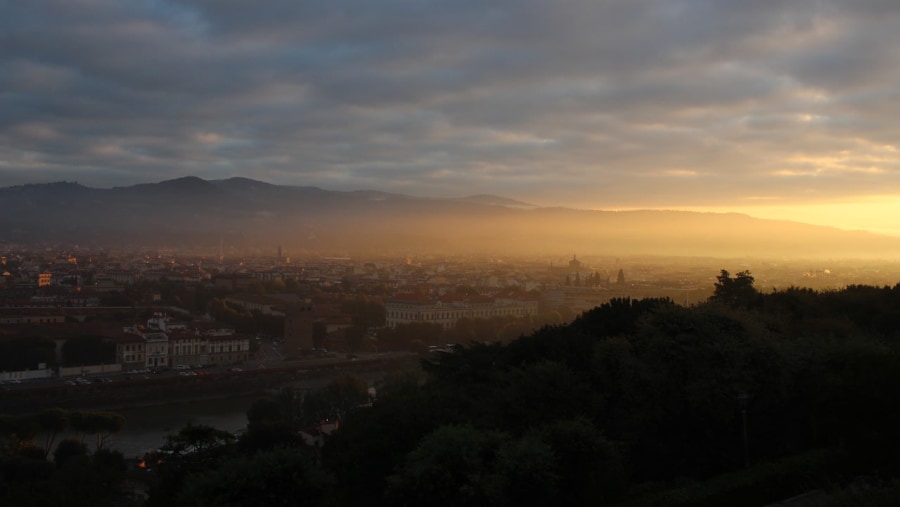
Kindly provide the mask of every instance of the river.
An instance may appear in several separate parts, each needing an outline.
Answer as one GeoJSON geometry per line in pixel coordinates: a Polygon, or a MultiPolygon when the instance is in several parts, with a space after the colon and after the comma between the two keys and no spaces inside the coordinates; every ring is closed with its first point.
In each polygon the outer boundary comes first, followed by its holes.
{"type": "Polygon", "coordinates": [[[225,399],[205,400],[117,410],[127,420],[123,431],[109,437],[106,442],[106,447],[120,451],[127,458],[140,456],[150,450],[158,448],[166,442],[166,435],[176,433],[188,423],[203,424],[234,433],[244,428],[247,424],[246,413],[253,403],[266,395],[259,394],[225,399]]]}
{"type": "MultiPolygon", "coordinates": [[[[149,405],[117,408],[113,406],[100,409],[116,412],[124,416],[125,425],[122,431],[107,438],[105,444],[107,448],[120,451],[127,459],[141,456],[148,451],[159,448],[166,443],[166,436],[177,432],[188,423],[203,424],[234,433],[243,430],[247,425],[246,413],[255,401],[268,396],[264,391],[259,393],[222,398],[166,402],[149,405]]],[[[323,375],[316,375],[297,380],[286,382],[280,386],[302,389],[320,389],[340,375],[345,374],[347,370],[340,370],[323,375]]],[[[371,387],[389,371],[396,371],[393,364],[376,369],[351,372],[371,387]]],[[[74,434],[70,432],[56,436],[55,443],[65,438],[76,438],[74,434]]],[[[41,446],[46,440],[46,435],[39,435],[34,443],[41,446]]],[[[85,439],[89,447],[94,446],[90,436],[85,439]]],[[[269,390],[277,388],[270,385],[269,390]]],[[[404,354],[400,359],[406,359],[404,354]]]]}
{"type": "MultiPolygon", "coordinates": [[[[124,430],[107,438],[105,447],[120,451],[127,458],[142,456],[147,451],[159,448],[165,443],[167,435],[176,433],[188,423],[203,424],[234,433],[244,429],[247,423],[246,413],[255,401],[267,397],[263,392],[255,394],[215,399],[205,399],[112,410],[126,417],[124,430]]],[[[320,389],[332,381],[332,377],[317,377],[285,385],[302,389],[320,389]]],[[[356,372],[356,376],[371,386],[377,380],[383,377],[384,371],[356,372]]],[[[57,438],[57,442],[62,438],[74,435],[65,435],[57,438]]]]}

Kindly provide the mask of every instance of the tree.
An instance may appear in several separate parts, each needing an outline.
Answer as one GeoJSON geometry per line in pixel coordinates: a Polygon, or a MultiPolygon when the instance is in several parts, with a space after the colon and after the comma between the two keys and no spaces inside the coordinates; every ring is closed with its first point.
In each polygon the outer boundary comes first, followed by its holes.
{"type": "Polygon", "coordinates": [[[558,490],[559,476],[556,472],[554,451],[548,444],[533,436],[527,436],[523,438],[503,442],[497,453],[496,459],[492,466],[491,481],[493,486],[491,490],[493,497],[492,505],[510,506],[531,505],[573,505],[560,503],[558,499],[558,490]]]}
{"type": "Polygon", "coordinates": [[[558,489],[559,493],[557,505],[604,505],[615,499],[622,493],[625,475],[622,460],[615,445],[603,437],[592,423],[587,418],[576,418],[556,421],[531,431],[532,435],[548,445],[552,451],[555,472],[559,479],[558,489]]]}
{"type": "Polygon", "coordinates": [[[54,461],[57,467],[61,468],[62,467],[72,460],[78,457],[83,457],[88,455],[87,446],[81,441],[73,439],[63,439],[57,446],[54,452],[54,461]]]}
{"type": "Polygon", "coordinates": [[[225,462],[222,467],[208,472],[187,483],[175,505],[206,507],[220,506],[265,507],[280,505],[294,505],[315,506],[330,505],[329,498],[333,479],[320,469],[314,466],[312,458],[307,452],[297,449],[278,449],[246,458],[225,462]]]}
{"type": "Polygon", "coordinates": [[[20,338],[0,340],[0,371],[11,371],[33,369],[37,368],[40,363],[44,363],[48,366],[54,366],[56,362],[56,356],[55,343],[51,340],[35,336],[28,336],[20,338]]]}
{"type": "Polygon", "coordinates": [[[302,441],[297,433],[307,421],[304,417],[304,398],[300,392],[286,386],[273,398],[265,398],[255,401],[247,413],[248,424],[244,433],[239,439],[238,446],[241,451],[250,454],[263,450],[268,450],[278,447],[291,447],[299,445],[302,441]]]}
{"type": "Polygon", "coordinates": [[[189,423],[176,434],[167,436],[167,442],[160,450],[160,463],[154,469],[159,480],[151,491],[150,505],[178,505],[176,499],[181,492],[185,484],[190,483],[193,476],[218,468],[233,455],[235,437],[231,433],[206,425],[189,423]]]}
{"type": "Polygon", "coordinates": [[[443,426],[423,438],[415,450],[408,454],[402,468],[388,479],[387,499],[394,505],[420,505],[449,506],[468,505],[481,506],[494,505],[489,475],[493,466],[494,457],[507,436],[499,432],[476,429],[470,425],[458,426],[443,426]]]}
{"type": "MultiPolygon", "coordinates": [[[[369,400],[368,387],[364,381],[351,374],[344,374],[334,380],[322,390],[318,392],[322,397],[322,403],[328,406],[331,413],[339,419],[350,411],[369,400]]],[[[315,398],[309,397],[310,402],[315,398]]]]}
{"type": "Polygon", "coordinates": [[[115,343],[110,339],[97,336],[79,336],[68,339],[63,345],[62,352],[65,364],[70,366],[96,364],[105,364],[115,362],[115,343]]]}
{"type": "Polygon", "coordinates": [[[102,449],[107,438],[113,434],[121,431],[124,426],[125,421],[124,417],[119,414],[111,412],[74,412],[70,414],[69,422],[70,426],[79,436],[81,442],[87,434],[95,435],[96,439],[96,449],[102,449]]]}
{"type": "Polygon", "coordinates": [[[66,439],[60,442],[54,454],[55,468],[49,480],[41,484],[40,492],[29,491],[29,503],[20,505],[58,505],[94,507],[125,505],[125,496],[122,487],[125,478],[126,466],[124,458],[119,451],[97,450],[92,456],[88,451],[87,446],[78,440],[66,439]]]}
{"type": "Polygon", "coordinates": [[[67,429],[69,425],[69,412],[59,408],[48,408],[35,415],[35,421],[40,431],[46,435],[45,450],[45,455],[49,455],[54,443],[56,436],[67,429]]]}
{"type": "Polygon", "coordinates": [[[189,423],[176,434],[167,436],[167,442],[163,449],[170,453],[184,456],[191,455],[202,456],[206,453],[226,447],[234,442],[234,436],[229,432],[206,425],[189,423]]]}
{"type": "Polygon", "coordinates": [[[0,414],[0,437],[5,447],[6,454],[15,455],[20,451],[26,448],[33,447],[33,442],[37,434],[38,430],[32,419],[34,417],[30,415],[10,415],[0,414]]]}
{"type": "Polygon", "coordinates": [[[710,298],[710,301],[735,308],[740,307],[746,308],[754,304],[759,294],[753,286],[754,278],[749,271],[742,271],[738,273],[732,278],[727,270],[723,269],[717,277],[714,293],[710,298]]]}

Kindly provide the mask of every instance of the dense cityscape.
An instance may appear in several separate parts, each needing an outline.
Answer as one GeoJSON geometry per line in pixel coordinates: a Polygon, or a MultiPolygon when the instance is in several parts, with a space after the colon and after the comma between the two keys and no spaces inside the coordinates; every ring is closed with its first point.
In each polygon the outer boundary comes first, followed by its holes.
{"type": "Polygon", "coordinates": [[[833,0],[737,2],[683,0],[464,2],[442,0],[257,2],[169,0],[0,0],[0,507],[524,507],[531,506],[690,507],[892,507],[900,505],[900,119],[900,2],[833,0]]]}
{"type": "Polygon", "coordinates": [[[803,261],[764,261],[667,258],[608,258],[565,256],[550,259],[446,258],[435,256],[365,259],[330,257],[293,259],[278,246],[268,255],[213,253],[209,255],[156,251],[126,252],[46,247],[40,250],[7,249],[0,259],[2,286],[0,293],[0,321],[5,339],[38,335],[54,339],[56,355],[34,364],[7,354],[0,380],[10,382],[54,377],[84,380],[85,376],[162,368],[238,365],[252,360],[258,352],[259,335],[279,340],[281,356],[294,359],[325,350],[352,354],[397,346],[378,332],[415,324],[437,324],[415,343],[399,344],[401,349],[416,352],[450,342],[466,344],[466,335],[455,332],[460,320],[507,320],[506,334],[496,338],[508,341],[544,325],[569,322],[580,313],[618,298],[667,298],[685,306],[704,301],[712,294],[717,266],[733,262],[735,269],[753,269],[758,286],[774,289],[798,286],[831,291],[854,283],[888,284],[898,276],[898,265],[868,261],[835,261],[806,269],[803,261]],[[79,353],[65,342],[83,340],[88,336],[101,343],[85,343],[79,353]]]}

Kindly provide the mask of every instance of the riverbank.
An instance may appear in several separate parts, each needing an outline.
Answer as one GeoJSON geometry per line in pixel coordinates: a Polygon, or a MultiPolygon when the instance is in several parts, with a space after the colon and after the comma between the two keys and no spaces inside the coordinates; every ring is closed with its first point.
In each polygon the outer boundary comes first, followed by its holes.
{"type": "Polygon", "coordinates": [[[7,414],[36,412],[49,407],[55,407],[71,410],[121,410],[167,404],[258,395],[276,391],[284,386],[309,384],[331,379],[342,373],[363,374],[367,372],[385,372],[410,367],[419,360],[413,355],[385,355],[351,360],[328,358],[318,361],[297,361],[269,367],[243,371],[229,371],[215,372],[204,375],[183,376],[179,375],[141,377],[137,379],[79,385],[62,384],[28,389],[0,391],[0,412],[7,414]]]}

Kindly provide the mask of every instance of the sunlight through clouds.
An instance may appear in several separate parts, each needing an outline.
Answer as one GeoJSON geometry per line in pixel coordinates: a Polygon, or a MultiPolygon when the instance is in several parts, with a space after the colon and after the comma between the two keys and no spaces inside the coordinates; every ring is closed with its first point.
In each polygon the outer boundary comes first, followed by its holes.
{"type": "Polygon", "coordinates": [[[0,185],[69,180],[103,188],[195,175],[209,180],[240,176],[293,185],[312,185],[334,190],[395,189],[424,197],[495,193],[544,205],[569,205],[590,208],[715,208],[768,195],[782,203],[788,218],[790,205],[812,206],[828,216],[822,201],[847,203],[843,213],[888,208],[890,201],[868,199],[900,184],[900,168],[894,143],[900,136],[900,52],[900,3],[805,0],[753,3],[637,0],[626,2],[503,2],[489,6],[475,2],[401,0],[387,4],[348,0],[267,3],[251,9],[234,2],[97,2],[85,0],[49,0],[40,2],[7,2],[0,17],[0,111],[0,185]]]}

